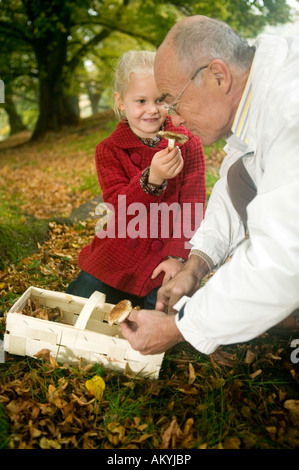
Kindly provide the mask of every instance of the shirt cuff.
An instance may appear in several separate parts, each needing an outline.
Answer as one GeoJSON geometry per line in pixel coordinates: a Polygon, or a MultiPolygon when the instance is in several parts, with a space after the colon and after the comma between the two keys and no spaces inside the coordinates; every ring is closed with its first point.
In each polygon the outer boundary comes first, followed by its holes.
{"type": "Polygon", "coordinates": [[[196,249],[191,249],[190,253],[189,254],[189,258],[191,255],[195,255],[198,256],[204,260],[207,264],[210,272],[216,267],[213,262],[211,258],[205,253],[200,250],[196,249]]]}

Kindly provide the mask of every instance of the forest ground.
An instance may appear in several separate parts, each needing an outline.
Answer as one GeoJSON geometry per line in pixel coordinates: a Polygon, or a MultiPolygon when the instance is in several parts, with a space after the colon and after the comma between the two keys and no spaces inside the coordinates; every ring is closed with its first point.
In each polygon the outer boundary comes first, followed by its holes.
{"type": "MultiPolygon", "coordinates": [[[[276,449],[299,448],[299,366],[291,360],[293,338],[281,338],[270,331],[249,342],[222,347],[210,355],[202,355],[184,342],[165,354],[159,378],[151,380],[105,369],[100,364],[74,367],[56,362],[54,358],[48,357],[43,360],[5,354],[5,362],[0,365],[0,448],[19,449],[276,449]],[[102,399],[95,398],[86,387],[86,381],[99,374],[106,383],[102,399]]],[[[97,143],[112,131],[115,124],[108,112],[84,121],[77,128],[67,129],[62,133],[50,135],[38,142],[29,142],[29,133],[23,133],[0,143],[0,224],[11,227],[12,231],[37,223],[43,223],[42,237],[24,251],[21,237],[19,250],[7,251],[7,261],[0,274],[0,343],[5,331],[6,314],[17,299],[30,285],[56,291],[63,291],[78,272],[77,258],[80,250],[93,238],[95,224],[94,209],[101,197],[94,165],[94,150],[97,143]]],[[[218,176],[218,170],[224,154],[218,145],[205,149],[206,157],[208,195],[218,176]]]]}

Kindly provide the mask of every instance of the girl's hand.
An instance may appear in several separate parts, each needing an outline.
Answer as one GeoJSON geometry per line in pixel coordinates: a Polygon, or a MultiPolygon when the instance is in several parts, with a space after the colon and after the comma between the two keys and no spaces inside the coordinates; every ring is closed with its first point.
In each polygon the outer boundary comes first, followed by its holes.
{"type": "Polygon", "coordinates": [[[162,185],[165,180],[171,179],[177,176],[181,171],[183,167],[184,163],[181,153],[180,149],[176,146],[170,153],[167,148],[166,148],[156,153],[153,158],[150,167],[148,182],[151,184],[162,185]]]}
{"type": "Polygon", "coordinates": [[[174,258],[167,258],[169,259],[165,260],[158,265],[154,270],[152,274],[151,279],[155,279],[161,272],[165,272],[165,274],[163,280],[162,285],[167,282],[174,277],[181,270],[184,265],[182,262],[174,258]]]}

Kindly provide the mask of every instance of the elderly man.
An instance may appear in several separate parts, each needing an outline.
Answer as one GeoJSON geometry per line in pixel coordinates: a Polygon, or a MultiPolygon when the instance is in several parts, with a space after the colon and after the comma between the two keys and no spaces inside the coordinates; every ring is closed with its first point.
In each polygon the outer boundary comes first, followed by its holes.
{"type": "Polygon", "coordinates": [[[226,139],[226,155],[220,171],[220,178],[213,189],[204,220],[191,240],[192,247],[188,261],[177,275],[160,288],[155,311],[135,311],[122,326],[123,333],[134,348],[145,354],[159,353],[185,339],[202,353],[210,354],[220,345],[248,341],[278,324],[298,329],[299,284],[299,36],[287,38],[261,36],[252,47],[226,24],[203,16],[184,18],[173,27],[158,50],[155,65],[156,83],[176,126],[184,124],[208,146],[222,137],[226,139]],[[217,270],[204,286],[200,288],[202,278],[212,270],[217,270]],[[178,312],[174,315],[173,306],[179,299],[178,312]]]}

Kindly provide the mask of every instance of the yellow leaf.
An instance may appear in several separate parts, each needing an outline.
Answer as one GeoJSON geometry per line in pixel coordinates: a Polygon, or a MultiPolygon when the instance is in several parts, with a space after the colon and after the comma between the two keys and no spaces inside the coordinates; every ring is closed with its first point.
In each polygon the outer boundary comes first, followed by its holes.
{"type": "Polygon", "coordinates": [[[297,426],[299,425],[299,400],[297,399],[289,399],[284,402],[284,406],[289,412],[291,416],[291,419],[294,425],[297,426]]]}
{"type": "Polygon", "coordinates": [[[224,441],[224,449],[239,449],[241,444],[241,440],[237,437],[227,437],[224,441]]]}
{"type": "Polygon", "coordinates": [[[109,432],[108,437],[109,442],[115,446],[119,444],[119,443],[123,443],[125,439],[125,428],[118,423],[116,422],[110,422],[107,427],[109,432]]]}
{"type": "Polygon", "coordinates": [[[248,349],[246,353],[245,361],[244,361],[247,365],[251,365],[256,359],[256,353],[254,352],[249,349],[248,349]]]}
{"type": "Polygon", "coordinates": [[[98,401],[102,398],[105,388],[105,383],[103,379],[99,376],[95,375],[92,379],[85,381],[85,385],[90,394],[94,396],[98,401]]]}
{"type": "Polygon", "coordinates": [[[189,385],[192,385],[195,381],[196,380],[196,376],[194,368],[192,364],[190,362],[189,365],[189,385]]]}
{"type": "Polygon", "coordinates": [[[39,444],[42,449],[61,449],[61,445],[55,440],[47,439],[46,437],[42,437],[39,444]]]}
{"type": "Polygon", "coordinates": [[[262,373],[262,371],[263,370],[259,369],[258,370],[251,374],[249,376],[253,379],[262,373]]]}

